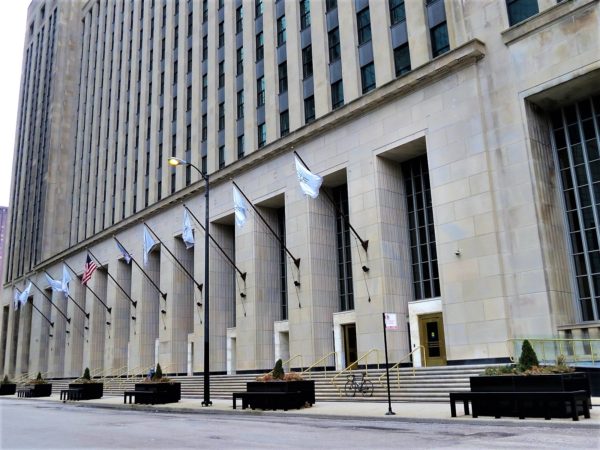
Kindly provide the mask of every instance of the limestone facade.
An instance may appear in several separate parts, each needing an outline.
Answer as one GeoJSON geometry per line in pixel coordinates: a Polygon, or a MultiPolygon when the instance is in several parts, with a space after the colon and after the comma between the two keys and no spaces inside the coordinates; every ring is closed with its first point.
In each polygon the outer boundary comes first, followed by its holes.
{"type": "MultiPolygon", "coordinates": [[[[598,336],[600,302],[584,312],[573,255],[553,132],[551,115],[580,101],[590,105],[595,143],[600,145],[600,3],[596,0],[538,1],[539,12],[510,27],[506,2],[501,0],[313,1],[208,1],[205,20],[202,1],[32,2],[28,19],[36,39],[41,8],[57,12],[56,60],[49,73],[50,103],[62,107],[46,141],[49,167],[39,172],[47,196],[41,215],[49,217],[37,231],[25,227],[28,201],[21,161],[36,157],[32,145],[18,143],[7,255],[14,262],[21,257],[11,245],[40,237],[45,250],[26,267],[5,270],[0,337],[0,360],[7,374],[46,372],[51,376],[78,376],[86,366],[96,373],[144,372],[158,361],[166,373],[202,373],[205,295],[194,282],[204,284],[205,262],[204,233],[194,219],[196,245],[187,251],[181,237],[185,206],[203,223],[205,184],[193,168],[167,166],[169,155],[184,159],[210,174],[210,234],[221,247],[209,246],[210,358],[212,372],[229,373],[270,369],[276,358],[290,359],[294,369],[317,363],[339,369],[366,355],[358,364],[383,362],[382,313],[397,313],[398,329],[388,331],[389,358],[395,363],[426,342],[431,329],[420,319],[438,314],[444,364],[507,361],[512,339],[563,335],[598,336]],[[322,176],[326,192],[347,207],[351,233],[324,191],[314,200],[302,194],[295,173],[294,152],[298,153],[312,171],[322,176]],[[49,288],[44,271],[59,280],[65,261],[80,277],[89,251],[100,265],[85,288],[73,274],[69,299],[49,288]],[[419,246],[414,244],[410,197],[431,203],[419,246]],[[232,179],[254,205],[243,228],[234,224],[232,179]],[[21,291],[30,279],[42,289],[30,292],[30,302],[14,309],[14,289],[21,291]],[[147,225],[160,239],[144,265],[142,235],[147,225]],[[344,105],[333,107],[333,83],[342,80],[344,105]],[[396,75],[399,56],[408,45],[410,69],[396,75]],[[115,236],[136,260],[128,265],[113,240],[115,236]],[[65,75],[59,61],[75,66],[78,83],[65,75]],[[403,18],[393,25],[390,5],[402,4],[403,18]],[[364,33],[365,7],[370,15],[370,38],[360,46],[364,33]],[[416,158],[426,162],[424,172],[408,176],[416,158]],[[365,92],[373,63],[375,88],[365,92]],[[280,68],[285,61],[287,75],[283,91],[280,68]],[[339,49],[333,49],[335,28],[339,33],[339,49]],[[287,255],[269,227],[286,243],[287,255]],[[285,20],[285,43],[280,36],[283,16],[285,20]],[[356,235],[369,243],[365,250],[356,235]]],[[[592,265],[593,249],[587,246],[586,262],[592,265]]],[[[418,350],[413,357],[416,364],[426,364],[418,350]]]]}

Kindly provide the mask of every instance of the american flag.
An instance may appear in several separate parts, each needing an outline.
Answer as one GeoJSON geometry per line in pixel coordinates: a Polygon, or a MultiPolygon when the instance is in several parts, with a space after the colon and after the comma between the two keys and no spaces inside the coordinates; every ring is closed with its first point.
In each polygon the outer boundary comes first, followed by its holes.
{"type": "Polygon", "coordinates": [[[85,286],[90,279],[93,273],[96,269],[97,267],[96,263],[92,261],[89,255],[87,255],[86,264],[85,262],[84,271],[82,277],[82,284],[85,286]]]}

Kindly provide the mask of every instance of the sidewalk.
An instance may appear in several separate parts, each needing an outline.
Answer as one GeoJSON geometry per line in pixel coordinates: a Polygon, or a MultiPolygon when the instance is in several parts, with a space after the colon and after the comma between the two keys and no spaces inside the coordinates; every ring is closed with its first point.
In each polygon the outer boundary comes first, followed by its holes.
{"type": "MultiPolygon", "coordinates": [[[[592,397],[592,403],[593,407],[590,412],[591,418],[587,420],[581,416],[579,421],[574,421],[570,418],[549,420],[529,418],[524,420],[513,418],[495,419],[491,417],[482,417],[474,419],[470,416],[463,415],[462,404],[457,404],[457,418],[450,417],[450,407],[448,403],[404,403],[398,402],[392,403],[392,410],[396,415],[386,415],[388,404],[379,402],[318,402],[312,407],[286,411],[241,410],[241,401],[238,401],[237,409],[232,409],[232,400],[218,399],[212,399],[213,405],[207,408],[201,405],[202,399],[183,399],[176,403],[161,405],[137,405],[123,404],[123,396],[108,396],[97,400],[66,402],[70,405],[81,407],[91,407],[143,411],[174,413],[223,414],[237,414],[243,416],[264,415],[308,417],[324,417],[341,419],[390,420],[396,420],[422,422],[454,422],[458,421],[476,424],[513,426],[517,425],[568,426],[590,428],[600,428],[600,397],[592,397]]],[[[22,401],[40,401],[62,403],[57,394],[50,397],[35,399],[18,399],[22,401]]]]}

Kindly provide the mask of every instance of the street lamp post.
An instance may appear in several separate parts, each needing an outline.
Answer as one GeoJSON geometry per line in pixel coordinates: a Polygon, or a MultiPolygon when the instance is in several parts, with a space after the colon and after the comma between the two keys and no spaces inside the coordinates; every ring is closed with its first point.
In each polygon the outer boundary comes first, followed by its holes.
{"type": "Polygon", "coordinates": [[[209,343],[209,252],[209,178],[208,174],[200,170],[196,165],[181,159],[173,157],[168,157],[168,164],[175,167],[180,165],[189,166],[196,170],[201,176],[205,182],[205,245],[205,259],[204,294],[204,385],[204,399],[201,406],[211,406],[212,402],[210,399],[210,366],[209,343]]]}

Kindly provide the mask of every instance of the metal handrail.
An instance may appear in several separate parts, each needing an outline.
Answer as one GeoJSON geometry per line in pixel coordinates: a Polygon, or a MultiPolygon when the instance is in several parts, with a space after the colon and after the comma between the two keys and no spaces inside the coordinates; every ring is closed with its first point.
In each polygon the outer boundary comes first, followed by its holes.
{"type": "MultiPolygon", "coordinates": [[[[309,375],[309,379],[311,379],[310,372],[312,369],[331,356],[337,356],[337,352],[336,351],[332,351],[304,370],[301,374],[302,375],[306,374],[307,372],[309,375]]],[[[328,365],[324,364],[324,369],[325,379],[327,379],[327,366],[328,365]]]]}
{"type": "Polygon", "coordinates": [[[600,349],[600,339],[596,338],[510,338],[505,341],[510,359],[514,363],[517,359],[513,353],[515,346],[514,344],[525,340],[529,341],[534,349],[538,346],[536,353],[541,354],[541,361],[555,361],[560,354],[574,362],[587,360],[590,359],[593,364],[597,361],[600,361],[600,350],[594,353],[594,343],[600,349]],[[555,346],[549,356],[554,357],[551,359],[547,359],[546,348],[546,344],[551,344],[555,346]],[[581,353],[576,352],[579,347],[585,351],[581,353]],[[589,353],[585,350],[586,346],[589,348],[589,353]]]}
{"type": "MultiPolygon", "coordinates": [[[[415,347],[412,351],[403,357],[389,369],[389,373],[390,372],[395,369],[397,369],[397,381],[398,387],[400,384],[400,364],[405,360],[411,356],[418,350],[420,350],[423,363],[426,368],[426,362],[424,352],[424,346],[418,345],[420,346],[415,347]]],[[[383,373],[378,379],[378,383],[383,386],[383,380],[385,376],[386,378],[386,373],[383,373]]],[[[413,363],[412,370],[413,376],[415,376],[415,367],[413,363]]]]}
{"type": "Polygon", "coordinates": [[[373,353],[375,353],[377,357],[377,369],[379,369],[380,364],[379,360],[379,356],[380,350],[378,349],[372,349],[367,351],[364,355],[353,362],[345,368],[332,378],[331,382],[333,386],[337,389],[339,396],[341,396],[341,388],[337,385],[335,381],[343,374],[352,370],[351,368],[358,365],[358,363],[365,359],[367,360],[367,364],[364,366],[366,367],[365,371],[365,375],[368,375],[368,356],[373,353]]]}

